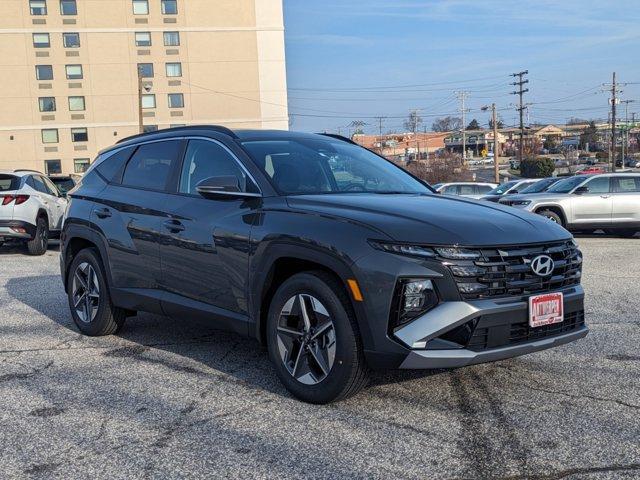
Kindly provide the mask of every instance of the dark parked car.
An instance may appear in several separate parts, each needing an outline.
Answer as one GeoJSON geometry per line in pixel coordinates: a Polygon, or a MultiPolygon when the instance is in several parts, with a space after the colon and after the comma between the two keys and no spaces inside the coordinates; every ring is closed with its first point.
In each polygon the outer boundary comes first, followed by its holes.
{"type": "Polygon", "coordinates": [[[49,179],[53,182],[61,193],[66,196],[67,193],[76,186],[79,181],[80,177],[76,175],[49,175],[49,179]]]}
{"type": "Polygon", "coordinates": [[[546,219],[500,205],[438,195],[429,186],[383,158],[342,137],[273,131],[232,131],[223,127],[183,127],[132,137],[101,153],[70,196],[61,243],[61,271],[73,319],[86,335],[111,335],[139,310],[172,316],[178,321],[201,319],[265,343],[279,379],[294,396],[312,403],[326,403],[349,396],[365,385],[368,369],[424,369],[457,367],[507,358],[567,343],[587,335],[580,279],[582,256],[568,231],[546,219]]]}

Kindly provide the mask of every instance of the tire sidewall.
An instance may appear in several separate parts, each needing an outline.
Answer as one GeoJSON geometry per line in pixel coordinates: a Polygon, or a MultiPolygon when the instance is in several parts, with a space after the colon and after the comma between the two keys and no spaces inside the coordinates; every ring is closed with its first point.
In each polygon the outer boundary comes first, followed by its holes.
{"type": "Polygon", "coordinates": [[[557,224],[557,225],[564,226],[562,220],[558,214],[549,210],[545,210],[539,213],[541,215],[557,224]]]}
{"type": "Polygon", "coordinates": [[[81,332],[90,336],[99,335],[107,323],[109,319],[108,311],[110,307],[110,302],[107,288],[107,284],[101,263],[93,250],[88,249],[80,252],[74,259],[70,267],[67,279],[67,290],[69,306],[74,322],[81,332]],[[96,275],[100,289],[100,299],[98,309],[94,318],[90,323],[83,322],[77,315],[73,303],[73,280],[77,267],[83,263],[87,263],[92,266],[96,275]]]}
{"type": "Polygon", "coordinates": [[[323,280],[312,274],[296,274],[280,286],[272,299],[268,314],[267,325],[267,345],[270,359],[274,365],[278,376],[285,386],[297,397],[307,402],[314,403],[327,403],[340,396],[352,375],[357,359],[357,347],[355,335],[345,308],[337,295],[323,280]],[[333,321],[336,337],[336,354],[334,363],[327,377],[317,385],[306,385],[299,382],[289,373],[282,361],[278,352],[276,330],[279,315],[285,303],[295,294],[309,294],[315,296],[326,308],[333,321]]]}

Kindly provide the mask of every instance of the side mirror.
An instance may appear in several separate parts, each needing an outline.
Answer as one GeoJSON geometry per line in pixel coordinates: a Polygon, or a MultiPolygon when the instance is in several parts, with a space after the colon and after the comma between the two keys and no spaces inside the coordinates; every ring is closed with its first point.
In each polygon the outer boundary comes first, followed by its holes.
{"type": "Polygon", "coordinates": [[[196,185],[196,191],[202,196],[206,198],[242,197],[260,197],[260,194],[244,192],[241,187],[239,179],[235,176],[215,176],[203,180],[196,185]]]}
{"type": "Polygon", "coordinates": [[[579,195],[584,194],[589,192],[589,188],[586,186],[581,186],[577,188],[576,188],[573,193],[577,195],[579,195]]]}

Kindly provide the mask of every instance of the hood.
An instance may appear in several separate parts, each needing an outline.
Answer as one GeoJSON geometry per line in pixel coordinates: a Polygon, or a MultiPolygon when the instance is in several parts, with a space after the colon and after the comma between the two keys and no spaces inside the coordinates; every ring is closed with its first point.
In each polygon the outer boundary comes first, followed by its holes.
{"type": "Polygon", "coordinates": [[[572,237],[566,230],[545,218],[531,213],[493,203],[462,198],[437,195],[388,195],[366,194],[325,194],[292,196],[287,198],[288,205],[294,209],[345,218],[367,225],[380,232],[378,239],[386,235],[397,241],[439,245],[488,246],[547,242],[566,239],[572,237]]]}

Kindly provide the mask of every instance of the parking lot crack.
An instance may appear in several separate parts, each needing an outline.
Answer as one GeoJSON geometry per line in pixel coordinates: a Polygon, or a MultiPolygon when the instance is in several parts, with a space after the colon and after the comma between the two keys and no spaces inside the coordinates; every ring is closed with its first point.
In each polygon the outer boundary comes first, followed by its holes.
{"type": "Polygon", "coordinates": [[[627,472],[632,471],[640,471],[640,464],[635,464],[602,466],[596,467],[571,468],[549,473],[526,475],[519,475],[503,477],[491,477],[497,480],[560,480],[569,477],[587,475],[598,473],[627,472]]]}
{"type": "Polygon", "coordinates": [[[621,400],[601,397],[585,394],[575,394],[568,392],[557,390],[543,388],[539,387],[535,387],[527,384],[521,384],[525,387],[531,390],[547,393],[561,395],[571,398],[578,399],[586,399],[604,402],[608,402],[617,404],[621,406],[629,408],[638,410],[640,409],[640,405],[637,405],[625,402],[621,400]]]}

